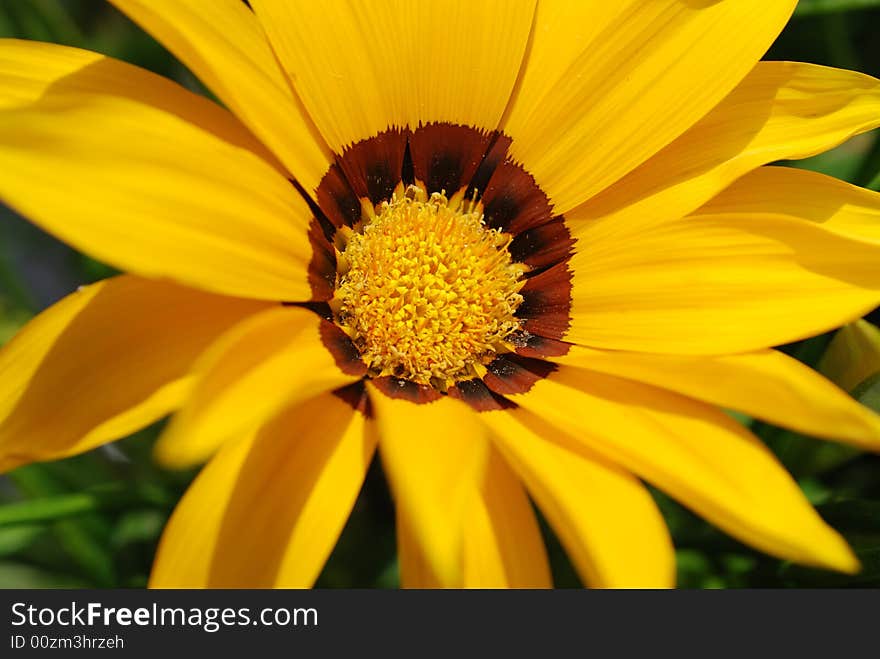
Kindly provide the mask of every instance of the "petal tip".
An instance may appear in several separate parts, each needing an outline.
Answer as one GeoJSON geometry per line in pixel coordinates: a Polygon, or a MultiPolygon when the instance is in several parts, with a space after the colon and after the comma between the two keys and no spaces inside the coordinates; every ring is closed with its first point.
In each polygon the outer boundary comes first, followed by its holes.
{"type": "Polygon", "coordinates": [[[835,531],[832,530],[825,542],[816,543],[815,554],[812,562],[819,567],[849,575],[858,574],[862,568],[861,562],[843,537],[835,531]]]}
{"type": "Polygon", "coordinates": [[[178,441],[179,432],[175,432],[173,422],[172,426],[161,435],[152,450],[153,460],[161,467],[168,470],[180,471],[196,467],[200,463],[204,461],[206,457],[188,450],[185,442],[178,441]]]}

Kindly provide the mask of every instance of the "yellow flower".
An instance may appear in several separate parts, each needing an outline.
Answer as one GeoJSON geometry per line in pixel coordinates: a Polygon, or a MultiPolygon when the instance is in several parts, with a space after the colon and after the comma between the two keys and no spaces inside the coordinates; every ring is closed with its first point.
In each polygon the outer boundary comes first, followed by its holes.
{"type": "Polygon", "coordinates": [[[880,303],[880,196],[826,177],[764,164],[816,154],[880,123],[880,82],[864,75],[805,64],[758,61],[790,16],[795,0],[671,0],[603,2],[504,0],[366,2],[239,0],[113,0],[176,55],[220,98],[229,111],[150,73],[96,54],[37,42],[0,41],[0,197],[38,225],[85,252],[131,273],[79,290],[30,322],[0,353],[0,460],[3,468],[80,453],[178,411],[156,448],[164,464],[186,467],[211,458],[168,522],[150,581],[153,586],[307,586],[313,583],[345,523],[377,445],[396,504],[402,584],[409,586],[547,586],[551,576],[529,495],[552,525],[586,583],[597,586],[672,586],[674,554],[665,524],[641,479],[657,486],[733,536],[777,557],[845,571],[859,567],[845,541],[822,521],[767,448],[719,408],[735,409],[783,427],[880,450],[879,419],[818,374],[771,348],[853,321],[880,303]]]}

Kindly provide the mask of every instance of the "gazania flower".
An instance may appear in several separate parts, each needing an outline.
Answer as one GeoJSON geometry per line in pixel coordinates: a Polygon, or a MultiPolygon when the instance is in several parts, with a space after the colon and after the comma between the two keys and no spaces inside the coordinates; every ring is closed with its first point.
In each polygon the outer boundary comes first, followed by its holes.
{"type": "Polygon", "coordinates": [[[755,0],[372,2],[251,0],[113,0],[115,4],[178,55],[228,109],[132,66],[96,54],[40,43],[3,40],[0,50],[0,194],[13,208],[70,244],[130,273],[82,289],[35,318],[0,354],[0,449],[3,468],[80,453],[177,411],[156,449],[161,462],[182,467],[210,460],[179,505],[165,531],[152,576],[152,586],[308,586],[314,581],[345,523],[377,445],[396,505],[402,583],[407,586],[549,586],[551,577],[530,497],[551,524],[586,583],[598,586],[672,586],[674,552],[663,520],[642,480],[654,484],[729,534],[776,557],[846,571],[859,567],[845,541],[821,520],[768,449],[721,409],[737,410],[778,425],[874,450],[880,449],[880,421],[830,382],[771,347],[814,335],[858,318],[880,302],[880,198],[827,177],[764,164],[816,154],[880,123],[880,82],[863,75],[805,64],[758,61],[788,19],[796,2],[755,0]]]}

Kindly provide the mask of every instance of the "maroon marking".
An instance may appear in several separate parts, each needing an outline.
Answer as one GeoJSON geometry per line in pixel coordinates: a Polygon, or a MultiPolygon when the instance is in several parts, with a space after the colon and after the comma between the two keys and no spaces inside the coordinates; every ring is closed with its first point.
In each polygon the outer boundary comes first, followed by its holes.
{"type": "MultiPolygon", "coordinates": [[[[524,298],[515,315],[524,323],[515,354],[501,355],[490,364],[485,378],[459,382],[448,390],[449,395],[469,403],[475,410],[506,409],[515,404],[503,396],[527,391],[536,382],[556,368],[541,358],[565,355],[570,347],[561,340],[570,326],[572,279],[566,260],[570,257],[574,243],[562,217],[553,218],[551,202],[528,172],[506,157],[511,140],[504,135],[451,124],[428,124],[411,133],[394,128],[348,147],[324,176],[316,192],[318,203],[309,235],[314,252],[308,275],[315,295],[313,303],[299,303],[328,318],[330,308],[322,301],[330,298],[335,281],[335,254],[328,234],[345,225],[355,225],[361,218],[360,198],[367,197],[375,204],[388,200],[398,183],[420,179],[431,193],[445,189],[450,196],[463,187],[481,192],[487,225],[514,235],[510,248],[512,258],[534,269],[521,291],[524,298]]],[[[342,371],[360,377],[368,372],[355,346],[345,333],[330,321],[321,324],[321,339],[342,371]]],[[[431,386],[391,377],[371,379],[378,389],[390,397],[424,404],[439,399],[443,394],[431,386]]],[[[344,394],[357,401],[363,400],[363,384],[357,384],[344,394]]]]}
{"type": "Polygon", "coordinates": [[[368,197],[375,205],[390,198],[393,190],[401,180],[404,156],[407,142],[407,132],[397,129],[389,129],[372,138],[361,141],[345,149],[338,162],[354,194],[359,198],[368,197]]]}
{"type": "Polygon", "coordinates": [[[305,302],[301,303],[291,302],[283,302],[282,306],[293,306],[306,309],[314,313],[323,319],[329,321],[333,322],[333,314],[328,303],[326,302],[305,302]]]}
{"type": "Polygon", "coordinates": [[[308,279],[312,292],[312,301],[325,301],[332,298],[335,286],[336,270],[336,261],[335,252],[328,242],[323,228],[319,220],[313,217],[309,227],[308,237],[312,250],[312,256],[308,268],[308,279]]]}
{"type": "Polygon", "coordinates": [[[489,182],[496,169],[505,158],[509,147],[512,142],[510,138],[502,134],[495,133],[492,144],[484,157],[472,179],[470,187],[467,194],[469,198],[475,190],[480,198],[486,190],[489,182]]]}
{"type": "Polygon", "coordinates": [[[433,123],[419,128],[410,136],[409,145],[415,177],[424,182],[429,193],[445,191],[447,196],[451,196],[463,187],[468,186],[482,161],[493,139],[493,133],[462,126],[445,123],[433,123]]]}
{"type": "Polygon", "coordinates": [[[562,340],[570,325],[570,313],[572,298],[572,278],[567,263],[561,263],[529,279],[521,291],[523,300],[516,312],[516,316],[524,321],[523,328],[530,333],[554,339],[562,340]]]}
{"type": "Polygon", "coordinates": [[[320,208],[336,229],[344,225],[351,226],[358,222],[361,216],[361,206],[358,198],[349,185],[342,170],[339,165],[333,164],[322,179],[316,191],[317,202],[320,208]]]}
{"type": "Polygon", "coordinates": [[[343,373],[356,376],[364,376],[367,372],[366,364],[360,359],[360,354],[351,340],[341,329],[331,322],[322,319],[320,326],[320,336],[324,345],[332,355],[337,366],[343,373]]]}
{"type": "Polygon", "coordinates": [[[514,261],[524,263],[534,268],[542,268],[554,265],[563,261],[570,257],[573,251],[574,241],[563,218],[558,217],[552,221],[519,234],[510,244],[509,251],[514,261]]]}
{"type": "Polygon", "coordinates": [[[431,386],[419,384],[411,381],[388,377],[378,377],[370,381],[384,394],[393,399],[402,399],[419,404],[432,402],[442,397],[442,394],[431,386]]]}
{"type": "Polygon", "coordinates": [[[516,353],[521,356],[542,359],[563,356],[567,354],[571,347],[569,343],[536,335],[528,335],[524,343],[516,348],[516,353]]]}
{"type": "Polygon", "coordinates": [[[548,198],[535,182],[534,178],[520,166],[508,160],[496,168],[486,188],[483,198],[485,220],[489,226],[514,235],[549,222],[553,217],[551,205],[548,198]]]}
{"type": "Polygon", "coordinates": [[[408,139],[404,155],[403,164],[402,163],[401,181],[406,185],[411,185],[415,183],[415,176],[411,150],[408,139]]]}
{"type": "Polygon", "coordinates": [[[332,391],[333,395],[350,405],[355,411],[359,412],[369,419],[373,417],[372,407],[363,379],[345,387],[332,391]]]}
{"type": "Polygon", "coordinates": [[[482,378],[487,387],[497,394],[504,395],[511,395],[525,393],[538,381],[545,378],[557,368],[554,364],[542,360],[523,357],[513,354],[506,354],[498,357],[488,365],[488,373],[482,378]]]}
{"type": "Polygon", "coordinates": [[[469,405],[478,412],[504,410],[518,407],[516,404],[491,391],[482,380],[473,379],[459,382],[448,390],[448,396],[461,400],[469,405]]]}

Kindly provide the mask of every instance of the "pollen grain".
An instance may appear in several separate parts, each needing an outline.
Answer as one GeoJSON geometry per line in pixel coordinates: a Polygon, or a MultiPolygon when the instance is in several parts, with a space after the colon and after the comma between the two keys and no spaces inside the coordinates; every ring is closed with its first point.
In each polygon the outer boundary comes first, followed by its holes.
{"type": "Polygon", "coordinates": [[[422,187],[398,187],[393,197],[370,211],[360,230],[349,234],[339,257],[336,293],[332,304],[338,324],[349,334],[373,376],[392,376],[443,390],[457,381],[482,376],[495,354],[511,350],[510,337],[521,329],[515,313],[523,298],[520,294],[525,266],[513,263],[508,248],[510,237],[486,226],[479,203],[456,195],[451,201],[441,193],[427,194],[422,187]]]}

